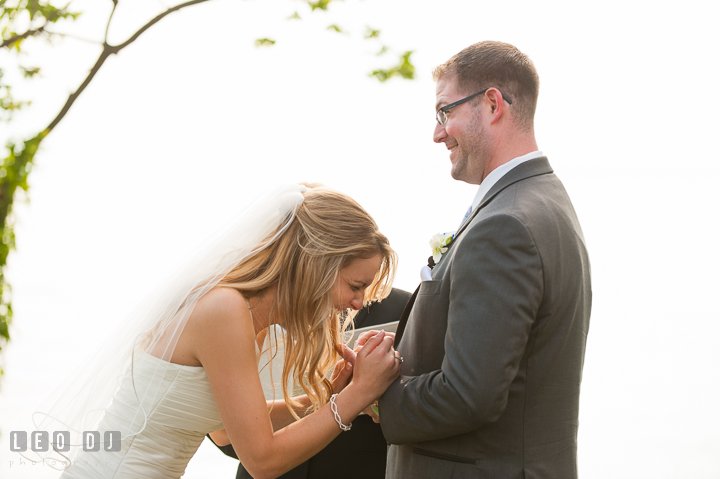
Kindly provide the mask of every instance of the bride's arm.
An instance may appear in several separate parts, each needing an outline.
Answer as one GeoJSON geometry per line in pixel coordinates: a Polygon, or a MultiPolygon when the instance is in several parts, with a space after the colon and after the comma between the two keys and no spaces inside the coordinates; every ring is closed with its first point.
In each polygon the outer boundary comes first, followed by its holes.
{"type": "MultiPolygon", "coordinates": [[[[295,417],[291,413],[288,409],[284,400],[276,400],[274,401],[268,401],[268,408],[272,425],[274,431],[277,431],[296,421],[295,417]]],[[[303,395],[303,396],[294,398],[300,402],[300,407],[295,409],[295,413],[301,418],[307,415],[307,409],[311,404],[307,396],[303,395]]]]}
{"type": "MultiPolygon", "coordinates": [[[[274,432],[277,431],[297,420],[289,411],[284,400],[275,400],[273,401],[267,401],[268,410],[274,432]]],[[[231,444],[229,436],[226,429],[211,432],[209,435],[216,446],[220,447],[224,447],[231,444]]],[[[301,418],[308,414],[308,408],[312,405],[306,395],[293,398],[298,402],[300,407],[295,409],[296,414],[301,418]]],[[[340,366],[345,367],[346,363],[341,361],[340,366]]],[[[346,369],[350,373],[351,366],[346,369]]]]}
{"type": "MultiPolygon", "coordinates": [[[[284,400],[269,400],[267,403],[273,430],[277,431],[297,420],[289,411],[284,400]]],[[[226,429],[211,432],[209,435],[216,446],[223,447],[232,444],[226,429]]],[[[293,398],[299,403],[299,407],[295,409],[296,414],[301,418],[308,414],[308,408],[312,405],[306,395],[293,398]]],[[[338,364],[342,367],[346,363],[342,362],[338,364]]],[[[350,372],[350,367],[346,370],[350,372]]]]}
{"type": "MultiPolygon", "coordinates": [[[[342,346],[342,350],[338,349],[347,360],[341,360],[335,365],[331,380],[334,392],[339,392],[345,388],[352,374],[352,365],[356,359],[356,354],[346,346],[342,346]]],[[[267,403],[273,430],[277,431],[296,421],[296,419],[289,411],[284,400],[268,400],[267,403]]],[[[295,410],[296,415],[301,418],[307,415],[311,404],[306,394],[294,397],[294,399],[297,403],[295,410]]],[[[231,442],[226,430],[222,429],[209,434],[213,442],[219,447],[228,446],[231,442]]]]}
{"type": "MultiPolygon", "coordinates": [[[[356,354],[345,345],[337,351],[347,360],[340,360],[334,367],[331,381],[334,393],[338,393],[346,387],[352,374],[352,366],[356,360],[356,354]]],[[[284,400],[276,400],[274,401],[268,401],[268,404],[273,430],[277,431],[298,420],[290,412],[284,400]]],[[[308,414],[311,403],[306,394],[294,397],[297,405],[294,409],[296,415],[300,418],[304,417],[308,414]]]]}
{"type": "MultiPolygon", "coordinates": [[[[228,436],[239,458],[251,475],[257,478],[276,477],[313,456],[341,432],[328,403],[316,412],[277,431],[273,430],[257,369],[255,353],[255,335],[250,314],[242,297],[232,290],[222,289],[211,292],[199,302],[187,327],[193,338],[194,352],[207,374],[228,436]]],[[[398,374],[398,365],[392,353],[392,339],[377,335],[361,353],[354,368],[355,380],[336,397],[337,408],[343,423],[348,424],[383,391],[398,374]]],[[[284,406],[273,408],[280,413],[284,406]]]]}
{"type": "MultiPolygon", "coordinates": [[[[276,400],[274,401],[267,401],[268,410],[270,417],[273,430],[277,431],[297,420],[288,410],[283,400],[276,400]]],[[[231,443],[227,430],[223,429],[209,433],[213,442],[219,447],[223,447],[231,443]]],[[[306,395],[295,399],[300,401],[303,406],[300,410],[295,410],[299,417],[303,417],[310,403],[306,395]]]]}
{"type": "MultiPolygon", "coordinates": [[[[290,413],[286,406],[285,401],[281,400],[267,401],[268,410],[270,417],[273,430],[277,431],[296,421],[295,417],[290,413]]],[[[224,447],[232,443],[226,429],[216,431],[212,432],[209,435],[216,446],[220,447],[224,447]]],[[[300,410],[295,410],[299,417],[305,416],[307,409],[310,405],[310,402],[305,395],[295,400],[299,400],[303,406],[300,410]]]]}

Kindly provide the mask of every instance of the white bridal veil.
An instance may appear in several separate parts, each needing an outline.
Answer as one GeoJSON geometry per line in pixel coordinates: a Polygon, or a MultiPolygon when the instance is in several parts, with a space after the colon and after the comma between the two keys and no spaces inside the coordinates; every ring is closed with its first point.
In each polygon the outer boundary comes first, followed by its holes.
{"type": "MultiPolygon", "coordinates": [[[[129,318],[121,333],[112,338],[87,360],[83,368],[33,414],[33,422],[37,431],[47,431],[50,444],[60,431],[70,432],[69,451],[57,452],[52,444],[48,453],[40,453],[40,458],[29,460],[40,460],[44,456],[69,464],[83,444],[83,431],[99,431],[101,443],[104,437],[100,422],[124,379],[133,374],[133,362],[138,360],[138,356],[147,353],[169,362],[181,333],[197,301],[217,284],[237,264],[273,242],[285,231],[295,217],[295,212],[303,200],[302,192],[308,189],[300,185],[284,185],[254,202],[209,241],[194,258],[172,276],[169,281],[146,299],[129,318]],[[262,243],[274,233],[270,241],[262,243]]],[[[123,440],[139,433],[144,429],[148,413],[143,406],[154,403],[155,396],[164,392],[152,388],[135,392],[135,420],[128,422],[120,433],[123,440]]],[[[164,369],[158,366],[152,377],[161,380],[164,369]]]]}

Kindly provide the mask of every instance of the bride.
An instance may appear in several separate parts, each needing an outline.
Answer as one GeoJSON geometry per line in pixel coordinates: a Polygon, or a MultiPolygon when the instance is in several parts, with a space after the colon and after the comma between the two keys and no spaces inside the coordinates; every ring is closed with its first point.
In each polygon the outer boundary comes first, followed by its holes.
{"type": "Polygon", "coordinates": [[[326,188],[291,185],[278,190],[245,213],[138,310],[122,334],[118,334],[52,407],[42,412],[38,429],[52,432],[52,449],[64,459],[66,468],[61,478],[179,478],[206,434],[218,430],[212,437],[226,437],[245,467],[254,478],[274,478],[308,459],[350,426],[353,419],[379,397],[398,375],[400,361],[392,346],[392,337],[380,332],[356,354],[343,345],[339,313],[388,295],[396,262],[395,254],[367,212],[348,196],[326,188]],[[282,381],[282,400],[266,401],[258,372],[259,345],[272,324],[281,324],[286,332],[282,381]],[[304,395],[290,398],[287,385],[290,378],[303,387],[304,395]],[[328,373],[338,359],[338,349],[346,359],[338,362],[330,379],[328,373]]]}

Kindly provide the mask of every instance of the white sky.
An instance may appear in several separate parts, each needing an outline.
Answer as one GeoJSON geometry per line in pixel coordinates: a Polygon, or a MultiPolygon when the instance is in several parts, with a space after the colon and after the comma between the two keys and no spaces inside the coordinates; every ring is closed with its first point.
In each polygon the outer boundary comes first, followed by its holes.
{"type": "MultiPolygon", "coordinates": [[[[7,444],[9,430],[30,430],[29,413],[87,354],[87,341],[115,330],[134,306],[197,245],[265,188],[285,181],[318,181],[351,194],[374,216],[401,257],[396,286],[413,291],[429,252],[430,235],[457,227],[476,188],[450,179],[448,151],[430,141],[434,125],[432,68],[470,44],[488,38],[513,43],[533,59],[542,81],[536,124],[537,141],[570,193],[584,229],[592,261],[594,302],[581,397],[579,465],[582,478],[720,478],[720,399],[717,292],[720,285],[718,155],[714,142],[719,128],[717,2],[643,2],[348,0],[311,16],[298,1],[214,0],[167,17],[106,64],[57,129],[45,141],[31,176],[31,202],[16,206],[18,250],[11,256],[8,277],[13,286],[15,315],[0,389],[0,476],[14,479],[57,477],[48,467],[20,465],[7,444]],[[413,49],[418,81],[378,83],[365,75],[384,61],[371,55],[379,46],[359,39],[366,23],[382,30],[382,38],[398,50],[413,49]],[[273,48],[255,49],[252,42],[262,36],[279,40],[273,48]],[[334,22],[356,34],[348,37],[324,30],[334,22]],[[282,20],[297,9],[304,18],[301,23],[282,20]]],[[[0,139],[43,129],[82,80],[98,53],[98,47],[68,39],[51,49],[39,44],[28,57],[44,68],[44,77],[28,90],[17,88],[14,94],[32,96],[35,104],[12,125],[0,125],[0,139]]],[[[155,0],[121,0],[109,42],[119,43],[170,2],[155,0]]],[[[55,29],[100,40],[111,1],[73,1],[86,15],[74,25],[55,29]]],[[[234,477],[235,463],[204,445],[184,477],[234,477]]]]}

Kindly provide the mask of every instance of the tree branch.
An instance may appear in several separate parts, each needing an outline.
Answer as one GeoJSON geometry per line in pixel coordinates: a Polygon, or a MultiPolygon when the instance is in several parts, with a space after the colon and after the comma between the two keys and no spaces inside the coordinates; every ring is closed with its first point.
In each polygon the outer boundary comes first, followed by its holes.
{"type": "Polygon", "coordinates": [[[48,23],[34,30],[29,30],[21,34],[16,35],[8,39],[4,40],[0,46],[2,48],[9,46],[17,41],[22,40],[28,37],[36,35],[42,33],[45,29],[48,23]]]}
{"type": "Polygon", "coordinates": [[[105,44],[102,53],[92,68],[89,74],[77,90],[68,97],[68,99],[59,113],[48,126],[45,130],[46,134],[53,130],[56,125],[62,120],[79,96],[89,84],[109,56],[116,52],[109,45],[105,44]]]}
{"type": "Polygon", "coordinates": [[[45,18],[45,23],[40,27],[36,29],[26,31],[25,33],[16,35],[8,39],[3,41],[0,48],[3,48],[12,44],[19,40],[42,33],[50,23],[65,13],[69,5],[69,4],[62,8],[54,10],[50,15],[45,18]]]}
{"type": "Polygon", "coordinates": [[[107,22],[104,39],[104,43],[107,44],[108,34],[111,22],[118,4],[117,0],[113,0],[113,7],[107,22]]]}
{"type": "Polygon", "coordinates": [[[103,50],[100,56],[94,64],[85,80],[75,92],[71,94],[61,110],[44,131],[46,135],[62,120],[77,99],[89,84],[110,55],[117,53],[127,46],[134,42],[139,36],[163,18],[169,14],[189,6],[205,2],[210,0],[192,0],[173,7],[158,15],[137,31],[135,34],[122,44],[116,46],[112,46],[106,43],[103,44],[103,50]]]}
{"type": "Polygon", "coordinates": [[[156,23],[169,14],[179,10],[188,6],[203,3],[210,0],[192,0],[173,7],[158,15],[140,29],[131,37],[125,42],[121,44],[116,47],[118,51],[124,48],[128,45],[135,41],[139,36],[156,23]]]}
{"type": "Polygon", "coordinates": [[[58,35],[58,36],[72,39],[78,41],[102,46],[103,42],[88,39],[77,36],[70,34],[59,32],[48,30],[46,28],[45,32],[52,35],[58,35]]]}

